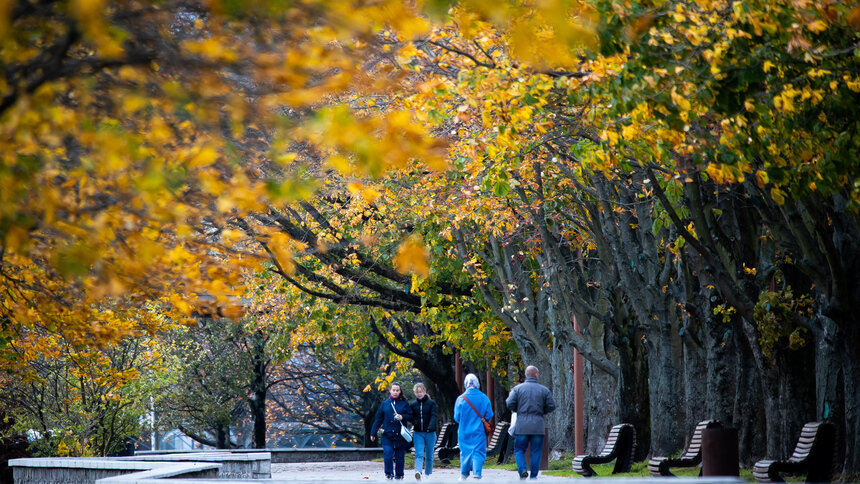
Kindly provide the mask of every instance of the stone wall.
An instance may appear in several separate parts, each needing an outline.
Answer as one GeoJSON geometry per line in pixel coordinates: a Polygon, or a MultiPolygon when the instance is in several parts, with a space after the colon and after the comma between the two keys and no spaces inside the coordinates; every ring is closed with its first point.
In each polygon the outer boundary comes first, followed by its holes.
{"type": "MultiPolygon", "coordinates": [[[[382,448],[377,446],[372,448],[278,448],[256,449],[214,450],[205,452],[214,454],[221,453],[227,454],[234,453],[248,454],[267,453],[271,454],[271,463],[327,462],[360,461],[382,458],[382,448]]],[[[176,456],[200,454],[200,451],[139,451],[136,456],[170,455],[176,456]]]]}
{"type": "Polygon", "coordinates": [[[13,469],[14,483],[19,484],[57,484],[78,483],[82,484],[136,482],[140,479],[188,478],[242,479],[267,479],[271,477],[271,457],[269,453],[259,452],[251,454],[198,452],[190,453],[108,458],[32,458],[11,460],[10,465],[13,469]]]}

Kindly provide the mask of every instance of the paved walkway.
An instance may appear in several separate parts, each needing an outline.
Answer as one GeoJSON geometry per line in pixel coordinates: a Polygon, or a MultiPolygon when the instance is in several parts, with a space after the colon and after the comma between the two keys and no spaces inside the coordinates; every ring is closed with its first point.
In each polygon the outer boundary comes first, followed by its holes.
{"type": "MultiPolygon", "coordinates": [[[[257,481],[261,484],[296,484],[300,481],[307,484],[321,483],[328,484],[335,480],[340,484],[363,484],[369,482],[381,482],[390,483],[384,477],[382,462],[358,461],[354,462],[335,462],[276,464],[271,465],[272,479],[257,481]]],[[[644,477],[640,478],[592,478],[587,480],[592,484],[688,484],[748,484],[744,481],[735,477],[685,478],[663,478],[644,477]]],[[[522,484],[515,471],[500,469],[483,469],[481,481],[470,479],[466,481],[475,484],[507,483],[514,484],[522,484]]],[[[460,469],[451,467],[435,468],[430,478],[423,482],[434,484],[438,482],[451,483],[457,482],[460,469]]],[[[537,480],[538,484],[572,484],[586,480],[574,481],[574,477],[549,476],[541,474],[537,480]]],[[[414,473],[407,470],[404,481],[391,481],[405,484],[416,484],[414,473]]],[[[205,484],[227,484],[223,482],[206,481],[205,484]]],[[[183,481],[183,484],[196,484],[193,482],[183,481]]],[[[527,479],[526,483],[535,482],[527,479]]]]}
{"type": "MultiPolygon", "coordinates": [[[[358,461],[352,462],[307,463],[271,464],[272,480],[295,481],[338,481],[343,482],[360,480],[367,482],[388,482],[383,474],[383,462],[358,461]]],[[[515,481],[519,482],[515,471],[500,469],[485,469],[482,473],[484,482],[515,481]]],[[[459,468],[449,467],[435,468],[431,476],[425,482],[450,482],[457,481],[460,475],[459,468]]],[[[570,481],[571,478],[541,475],[539,481],[548,482],[570,481]]],[[[415,483],[414,470],[407,468],[403,484],[415,483]]],[[[476,484],[481,481],[468,479],[476,484]]]]}

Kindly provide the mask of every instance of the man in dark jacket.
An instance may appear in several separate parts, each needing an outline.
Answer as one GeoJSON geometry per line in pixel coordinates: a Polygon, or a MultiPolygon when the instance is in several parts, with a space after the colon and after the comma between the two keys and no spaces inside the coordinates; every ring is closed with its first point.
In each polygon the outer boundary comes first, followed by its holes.
{"type": "Polygon", "coordinates": [[[514,437],[514,454],[520,479],[537,479],[541,462],[545,429],[544,416],[555,410],[556,406],[550,390],[546,387],[538,383],[539,372],[535,366],[528,366],[525,370],[526,380],[512,389],[509,396],[506,400],[507,407],[512,411],[517,413],[516,420],[513,431],[514,437]],[[530,460],[527,471],[525,459],[526,449],[530,449],[530,460]]]}

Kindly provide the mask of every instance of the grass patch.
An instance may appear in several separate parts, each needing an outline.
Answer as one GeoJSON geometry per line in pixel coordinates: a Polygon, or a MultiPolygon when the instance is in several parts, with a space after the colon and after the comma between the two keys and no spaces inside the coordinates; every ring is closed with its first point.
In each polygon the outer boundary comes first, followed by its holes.
{"type": "MultiPolygon", "coordinates": [[[[626,473],[612,474],[614,466],[614,461],[607,464],[592,465],[592,469],[596,472],[596,477],[639,478],[651,478],[650,474],[647,468],[647,461],[636,462],[632,464],[631,471],[626,473]]],[[[573,454],[566,454],[561,459],[548,462],[549,469],[541,472],[547,475],[565,477],[582,478],[572,468],[573,454]]],[[[672,473],[679,477],[698,477],[700,470],[697,466],[690,468],[672,468],[672,473]]],[[[492,464],[485,464],[485,468],[506,469],[516,472],[516,465],[511,457],[511,462],[501,465],[495,464],[495,459],[492,464]]],[[[751,469],[740,468],[740,477],[749,482],[755,482],[751,469]]],[[[787,481],[795,480],[790,477],[787,481]]]]}
{"type": "MultiPolygon", "coordinates": [[[[631,471],[626,473],[612,474],[614,462],[606,464],[593,465],[592,468],[596,473],[595,477],[614,478],[651,478],[647,468],[647,461],[636,462],[632,464],[631,471]]],[[[582,478],[572,468],[573,454],[564,454],[561,459],[548,462],[549,469],[541,472],[546,475],[563,477],[582,478]]],[[[484,469],[501,469],[515,472],[517,468],[512,455],[509,462],[501,465],[496,463],[498,456],[490,456],[485,463],[484,469]]],[[[698,477],[700,470],[697,466],[690,468],[672,468],[672,473],[679,477],[698,477]]],[[[459,469],[459,459],[452,459],[448,465],[437,460],[434,463],[434,468],[451,469],[449,468],[459,469]]],[[[747,482],[755,482],[751,469],[740,468],[740,477],[747,482]]],[[[407,452],[405,460],[405,467],[411,470],[414,466],[414,456],[407,452]]],[[[787,482],[796,482],[803,481],[803,476],[785,476],[787,482]]],[[[374,462],[382,462],[383,458],[373,459],[374,462]]]]}

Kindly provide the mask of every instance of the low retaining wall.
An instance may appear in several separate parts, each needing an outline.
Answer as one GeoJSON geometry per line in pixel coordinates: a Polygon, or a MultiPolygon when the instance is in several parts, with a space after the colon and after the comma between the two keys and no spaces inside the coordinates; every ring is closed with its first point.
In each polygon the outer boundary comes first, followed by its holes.
{"type": "MultiPolygon", "coordinates": [[[[382,457],[382,447],[374,448],[278,448],[256,449],[215,450],[205,452],[218,453],[240,453],[244,454],[267,453],[271,454],[271,463],[331,462],[354,461],[370,460],[382,457]]],[[[135,456],[170,455],[193,455],[201,451],[139,451],[135,456]]]]}
{"type": "Polygon", "coordinates": [[[355,461],[365,461],[383,457],[383,448],[331,448],[327,449],[307,448],[286,448],[284,449],[270,449],[272,456],[272,463],[328,462],[355,461]]]}
{"type": "Polygon", "coordinates": [[[190,453],[108,458],[31,458],[10,460],[9,464],[13,469],[13,479],[16,484],[42,483],[49,484],[86,483],[100,484],[137,482],[142,479],[187,478],[246,479],[267,479],[271,477],[271,455],[265,452],[247,453],[197,452],[190,453]]]}
{"type": "Polygon", "coordinates": [[[59,484],[82,483],[86,484],[120,479],[139,474],[151,475],[150,472],[161,467],[171,467],[171,472],[164,477],[210,477],[217,476],[220,464],[205,464],[205,469],[195,463],[188,463],[184,465],[168,464],[149,462],[125,462],[102,459],[78,459],[57,457],[59,458],[42,458],[14,459],[9,462],[12,472],[13,479],[16,484],[59,484]]]}
{"type": "Polygon", "coordinates": [[[258,452],[212,452],[208,451],[188,453],[152,454],[143,453],[130,457],[117,458],[126,461],[155,462],[204,462],[217,463],[221,465],[217,476],[222,479],[262,479],[271,477],[271,454],[262,450],[258,452]]]}

